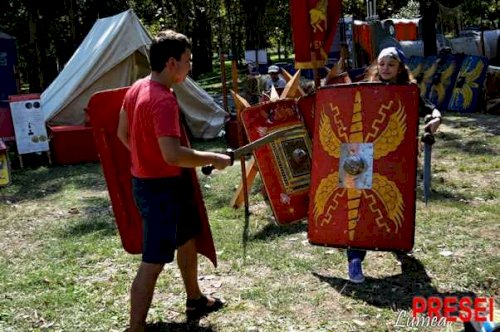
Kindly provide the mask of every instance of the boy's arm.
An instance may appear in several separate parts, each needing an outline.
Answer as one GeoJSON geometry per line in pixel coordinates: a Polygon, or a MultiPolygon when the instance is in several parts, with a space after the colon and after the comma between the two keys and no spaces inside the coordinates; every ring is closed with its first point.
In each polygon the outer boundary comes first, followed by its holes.
{"type": "Polygon", "coordinates": [[[117,135],[120,141],[129,149],[129,142],[128,121],[127,114],[124,108],[123,107],[120,111],[119,115],[119,119],[117,131],[117,135]]]}
{"type": "Polygon", "coordinates": [[[231,164],[231,160],[229,156],[225,154],[204,151],[200,151],[181,146],[179,138],[163,136],[158,138],[160,148],[164,161],[169,164],[180,167],[189,168],[197,167],[212,164],[215,168],[220,170],[223,169],[231,164]]]}

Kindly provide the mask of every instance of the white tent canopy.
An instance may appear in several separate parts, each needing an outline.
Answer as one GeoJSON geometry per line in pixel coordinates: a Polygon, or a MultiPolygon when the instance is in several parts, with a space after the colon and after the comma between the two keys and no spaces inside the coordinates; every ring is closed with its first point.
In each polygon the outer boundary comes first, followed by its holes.
{"type": "MultiPolygon", "coordinates": [[[[106,18],[98,19],[84,40],[55,80],[51,84],[41,95],[41,100],[45,121],[50,125],[82,125],[85,121],[85,109],[92,94],[98,91],[131,85],[135,80],[149,74],[148,58],[148,48],[151,43],[151,37],[132,10],[128,10],[119,14],[106,18]]],[[[174,87],[192,134],[198,138],[213,138],[219,133],[225,122],[227,114],[210,96],[193,81],[188,77],[187,82],[174,87]]]]}

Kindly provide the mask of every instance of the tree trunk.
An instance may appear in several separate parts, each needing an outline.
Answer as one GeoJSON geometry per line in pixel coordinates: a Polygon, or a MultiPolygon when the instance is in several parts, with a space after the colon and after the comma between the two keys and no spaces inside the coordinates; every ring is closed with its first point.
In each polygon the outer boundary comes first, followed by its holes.
{"type": "Polygon", "coordinates": [[[246,43],[245,47],[247,50],[252,49],[261,49],[266,47],[267,39],[266,33],[267,29],[264,22],[265,13],[267,2],[267,0],[257,0],[251,1],[241,0],[241,5],[245,16],[246,36],[246,43]]]}
{"type": "Polygon", "coordinates": [[[420,10],[422,17],[422,38],[424,46],[424,56],[437,55],[436,34],[436,27],[437,15],[439,10],[438,5],[435,1],[424,0],[420,0],[420,10]]]}
{"type": "Polygon", "coordinates": [[[176,31],[189,36],[191,31],[189,24],[193,17],[189,15],[192,8],[192,5],[191,1],[181,0],[172,0],[172,5],[174,10],[174,14],[176,25],[176,31]]]}
{"type": "Polygon", "coordinates": [[[212,71],[212,28],[208,19],[206,10],[202,8],[195,8],[195,19],[193,23],[192,49],[193,57],[193,64],[192,75],[195,80],[200,74],[212,71]]]}
{"type": "Polygon", "coordinates": [[[28,13],[29,41],[29,49],[28,51],[29,59],[27,59],[28,67],[28,74],[29,92],[32,93],[42,92],[43,80],[43,76],[40,70],[41,66],[40,54],[38,44],[38,39],[37,32],[39,17],[38,9],[30,6],[28,9],[29,15],[28,13]]]}

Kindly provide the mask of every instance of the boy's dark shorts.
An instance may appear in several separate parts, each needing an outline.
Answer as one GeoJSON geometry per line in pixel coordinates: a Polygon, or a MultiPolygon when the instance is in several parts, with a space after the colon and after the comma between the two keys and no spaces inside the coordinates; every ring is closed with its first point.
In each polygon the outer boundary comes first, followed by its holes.
{"type": "Polygon", "coordinates": [[[182,177],[173,177],[171,178],[164,178],[146,179],[132,178],[132,190],[136,205],[143,220],[143,239],[142,262],[158,264],[173,262],[175,249],[201,233],[201,223],[198,213],[198,209],[191,196],[191,185],[182,180],[182,177]]]}

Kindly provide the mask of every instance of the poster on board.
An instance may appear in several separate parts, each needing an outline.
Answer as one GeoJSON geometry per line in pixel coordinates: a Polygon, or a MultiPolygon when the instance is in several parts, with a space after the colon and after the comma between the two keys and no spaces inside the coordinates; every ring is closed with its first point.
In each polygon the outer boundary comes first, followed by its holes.
{"type": "Polygon", "coordinates": [[[0,187],[6,186],[10,184],[11,180],[10,171],[10,165],[8,155],[7,147],[4,143],[2,139],[0,139],[0,187]]]}
{"type": "Polygon", "coordinates": [[[19,95],[9,96],[9,100],[16,141],[17,149],[19,154],[25,154],[37,152],[43,152],[49,150],[48,138],[39,94],[28,94],[26,95],[19,95]]]}

